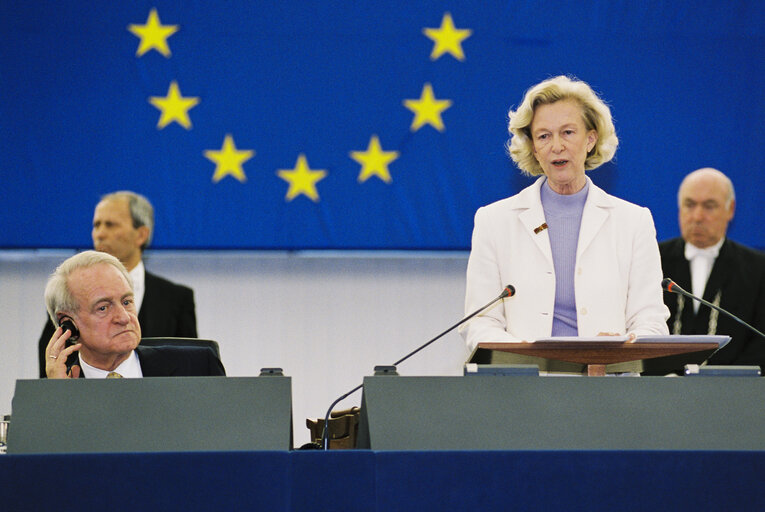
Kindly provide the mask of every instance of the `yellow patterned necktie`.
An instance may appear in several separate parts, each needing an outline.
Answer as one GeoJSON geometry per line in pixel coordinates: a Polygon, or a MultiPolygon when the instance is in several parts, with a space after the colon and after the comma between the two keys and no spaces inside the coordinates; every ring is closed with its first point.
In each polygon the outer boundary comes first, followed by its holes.
{"type": "Polygon", "coordinates": [[[106,377],[107,379],[110,378],[122,378],[124,377],[120,374],[116,372],[109,372],[106,377]]]}

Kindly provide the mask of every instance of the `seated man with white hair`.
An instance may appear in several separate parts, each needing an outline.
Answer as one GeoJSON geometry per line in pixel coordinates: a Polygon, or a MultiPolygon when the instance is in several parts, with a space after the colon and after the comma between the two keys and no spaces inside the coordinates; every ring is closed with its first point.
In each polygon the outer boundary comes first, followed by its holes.
{"type": "MultiPolygon", "coordinates": [[[[131,191],[119,191],[103,195],[95,208],[92,224],[93,249],[116,256],[127,270],[132,279],[136,308],[144,337],[174,337],[197,338],[196,316],[193,290],[186,286],[172,282],[147,270],[144,263],[144,252],[152,241],[154,230],[154,209],[147,197],[131,191]]],[[[38,342],[40,376],[45,377],[46,360],[45,351],[56,326],[48,318],[38,342]]]]}
{"type": "Polygon", "coordinates": [[[140,347],[141,329],[137,316],[132,285],[128,272],[118,259],[106,253],[94,251],[85,251],[69,258],[63,262],[49,278],[45,292],[46,305],[50,318],[57,327],[45,349],[47,378],[79,378],[189,376],[225,376],[225,369],[211,348],[203,347],[140,347]],[[74,336],[72,330],[62,328],[63,322],[70,322],[79,336],[76,343],[66,343],[74,336]],[[67,359],[76,352],[75,360],[67,364],[67,359]]]}

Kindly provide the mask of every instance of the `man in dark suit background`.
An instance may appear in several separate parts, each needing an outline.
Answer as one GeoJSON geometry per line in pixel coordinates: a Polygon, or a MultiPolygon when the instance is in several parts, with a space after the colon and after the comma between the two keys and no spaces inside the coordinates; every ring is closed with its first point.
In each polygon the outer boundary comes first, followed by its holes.
{"type": "Polygon", "coordinates": [[[140,347],[141,328],[136,309],[132,285],[128,272],[118,259],[104,252],[86,251],[69,258],[59,266],[49,279],[45,291],[45,302],[51,320],[57,326],[45,350],[46,372],[47,378],[136,378],[141,377],[226,375],[223,366],[210,347],[140,347]],[[70,367],[66,364],[70,355],[76,361],[70,367]],[[66,322],[72,326],[64,330],[61,325],[66,322]],[[77,343],[66,343],[70,338],[77,343]]]}
{"type": "MultiPolygon", "coordinates": [[[[761,331],[765,331],[765,254],[735,242],[726,238],[727,228],[735,213],[735,192],[730,179],[717,169],[701,168],[687,175],[681,184],[678,194],[679,222],[682,236],[659,244],[664,275],[674,280],[679,286],[732,313],[761,331]]],[[[724,334],[732,337],[730,342],[710,359],[708,364],[727,365],[759,365],[765,371],[765,341],[750,330],[726,316],[680,295],[665,292],[664,300],[670,311],[668,326],[671,334],[724,334]]],[[[662,368],[654,373],[684,373],[681,368],[662,368]]]]}
{"type": "MultiPolygon", "coordinates": [[[[194,298],[192,289],[147,272],[142,259],[143,252],[151,242],[154,226],[154,214],[152,205],[144,196],[130,191],[120,191],[103,196],[94,211],[92,234],[94,249],[116,256],[129,272],[133,282],[136,306],[144,337],[176,337],[197,338],[197,333],[194,298]]],[[[38,343],[40,376],[45,377],[45,349],[55,329],[49,317],[38,343]]]]}

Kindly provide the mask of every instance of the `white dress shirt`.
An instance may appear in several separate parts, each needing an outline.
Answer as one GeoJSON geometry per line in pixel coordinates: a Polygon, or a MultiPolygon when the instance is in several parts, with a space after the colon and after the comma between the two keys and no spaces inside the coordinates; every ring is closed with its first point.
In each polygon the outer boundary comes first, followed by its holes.
{"type": "MultiPolygon", "coordinates": [[[[717,244],[703,249],[686,242],[685,247],[685,258],[690,262],[690,268],[692,289],[692,293],[699,297],[703,297],[706,285],[716,258],[725,239],[723,237],[717,244]]],[[[699,301],[693,301],[694,312],[698,313],[699,301]]]]}
{"type": "MultiPolygon", "coordinates": [[[[143,377],[140,361],[136,352],[132,351],[131,355],[124,361],[113,371],[119,374],[124,378],[139,378],[143,377]]],[[[84,361],[80,355],[80,366],[86,378],[91,379],[106,378],[110,372],[92,366],[85,361],[84,361]]]]}

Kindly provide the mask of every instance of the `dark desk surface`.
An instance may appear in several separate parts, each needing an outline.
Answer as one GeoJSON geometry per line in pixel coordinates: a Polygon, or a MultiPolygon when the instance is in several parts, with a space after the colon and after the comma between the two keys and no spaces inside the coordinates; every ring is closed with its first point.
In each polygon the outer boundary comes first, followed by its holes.
{"type": "Polygon", "coordinates": [[[372,451],[282,452],[129,453],[107,454],[0,455],[0,509],[11,511],[61,508],[71,510],[201,510],[335,511],[512,510],[765,510],[765,451],[708,451],[498,451],[376,452],[372,451]]]}

